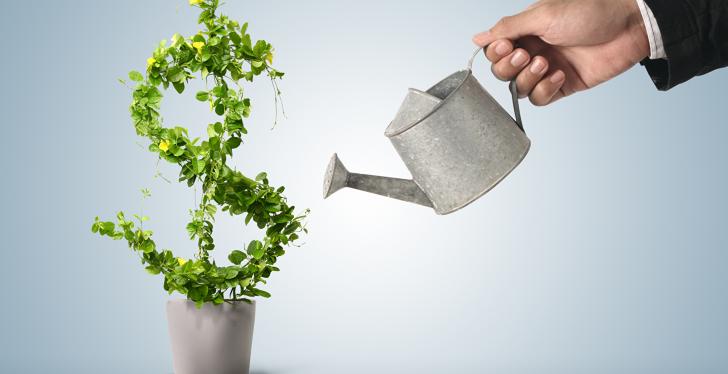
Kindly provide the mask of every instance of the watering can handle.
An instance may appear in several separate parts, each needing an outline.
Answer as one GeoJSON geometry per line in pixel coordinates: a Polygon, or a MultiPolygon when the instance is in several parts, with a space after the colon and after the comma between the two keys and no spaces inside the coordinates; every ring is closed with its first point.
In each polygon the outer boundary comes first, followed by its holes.
{"type": "MultiPolygon", "coordinates": [[[[516,79],[510,81],[509,88],[511,94],[515,117],[515,121],[521,130],[525,133],[525,131],[522,122],[520,111],[518,94],[517,92],[516,79]]],[[[468,63],[468,70],[472,71],[473,64],[475,59],[481,51],[485,50],[489,46],[487,45],[476,49],[473,55],[470,59],[468,63]]]]}

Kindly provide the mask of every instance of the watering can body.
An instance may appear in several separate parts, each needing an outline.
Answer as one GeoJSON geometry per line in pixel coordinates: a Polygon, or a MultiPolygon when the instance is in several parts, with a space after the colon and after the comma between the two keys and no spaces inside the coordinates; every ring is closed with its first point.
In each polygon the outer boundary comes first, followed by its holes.
{"type": "Polygon", "coordinates": [[[531,144],[522,127],[514,83],[511,87],[515,111],[515,119],[486,91],[473,75],[471,67],[450,75],[425,92],[414,89],[410,89],[394,120],[384,132],[413,176],[411,180],[373,176],[348,172],[335,154],[332,159],[327,170],[324,185],[324,196],[328,197],[340,188],[349,187],[431,207],[439,214],[449,214],[468,205],[493,188],[521,163],[527,154],[531,144]]]}

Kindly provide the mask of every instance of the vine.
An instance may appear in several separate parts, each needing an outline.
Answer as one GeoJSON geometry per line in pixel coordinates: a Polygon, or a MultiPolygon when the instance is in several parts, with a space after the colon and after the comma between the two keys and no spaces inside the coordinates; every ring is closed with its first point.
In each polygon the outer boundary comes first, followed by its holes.
{"type": "MultiPolygon", "coordinates": [[[[252,179],[226,165],[247,132],[244,121],[251,113],[251,101],[244,94],[240,80],[252,81],[265,72],[274,87],[277,111],[280,93],[277,82],[285,74],[272,67],[273,47],[263,39],[253,43],[247,31],[248,24],[240,24],[217,12],[221,0],[189,0],[189,4],[201,10],[198,21],[205,29],[187,39],[176,33],[170,43],[162,40],[147,62],[146,74],[131,70],[128,78],[135,83],[130,111],[136,133],[150,140],[149,151],[158,154],[159,158],[180,166],[179,182],[186,182],[189,187],[201,187],[201,201],[190,211],[191,220],[186,227],[190,240],[197,240],[197,251],[193,259],[178,257],[169,250],[158,250],[151,231],[142,228],[147,216],[134,215],[134,219],[128,219],[123,212],[118,212],[116,222],[94,219],[91,232],[117,240],[126,240],[130,248],[138,253],[148,273],[164,275],[164,289],[170,293],[179,292],[200,306],[204,303],[220,304],[226,301],[248,300],[253,297],[270,297],[269,293],[257,287],[278,269],[274,264],[285,252],[284,246],[293,244],[306,229],[302,223],[309,210],[298,216],[283,195],[285,187],[271,187],[267,174],[262,172],[252,179]],[[196,100],[209,103],[211,109],[222,119],[207,126],[207,139],[190,139],[188,129],[181,127],[163,127],[160,106],[163,97],[160,86],[166,89],[171,85],[180,95],[197,73],[207,83],[212,82],[213,89],[196,92],[196,100]],[[263,239],[250,241],[245,250],[233,250],[228,256],[231,266],[218,266],[209,256],[214,249],[213,228],[218,209],[235,216],[245,215],[244,221],[246,226],[252,222],[265,231],[263,239]]],[[[149,191],[143,190],[144,198],[150,197],[149,191]]]]}

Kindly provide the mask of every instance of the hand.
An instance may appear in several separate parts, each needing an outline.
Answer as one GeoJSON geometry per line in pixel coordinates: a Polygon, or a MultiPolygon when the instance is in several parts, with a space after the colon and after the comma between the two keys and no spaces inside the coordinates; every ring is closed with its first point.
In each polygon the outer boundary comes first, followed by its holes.
{"type": "Polygon", "coordinates": [[[488,45],[486,56],[492,63],[493,75],[502,80],[516,79],[520,98],[528,96],[534,105],[546,105],[573,93],[591,88],[624,72],[649,55],[649,43],[639,8],[635,0],[541,0],[516,15],[503,18],[488,31],[475,35],[472,40],[481,47],[488,45]]]}

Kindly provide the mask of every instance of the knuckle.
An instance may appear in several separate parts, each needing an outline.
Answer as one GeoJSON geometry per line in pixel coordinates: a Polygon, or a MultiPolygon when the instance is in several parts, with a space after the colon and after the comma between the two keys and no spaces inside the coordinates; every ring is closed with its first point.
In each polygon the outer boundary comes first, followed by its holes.
{"type": "Polygon", "coordinates": [[[505,16],[500,19],[495,25],[493,29],[497,31],[499,31],[508,30],[512,24],[513,20],[513,16],[505,16]]]}

